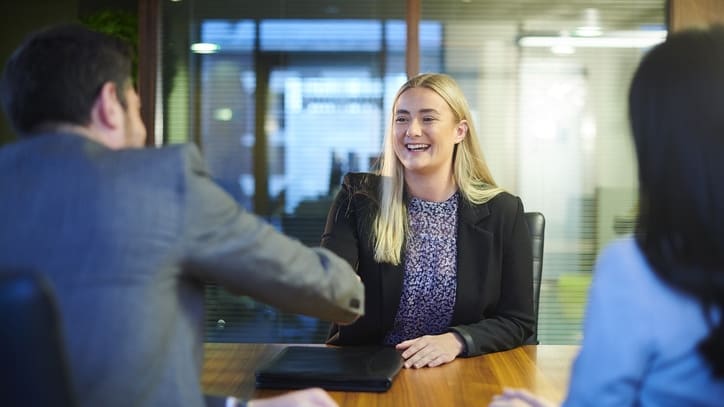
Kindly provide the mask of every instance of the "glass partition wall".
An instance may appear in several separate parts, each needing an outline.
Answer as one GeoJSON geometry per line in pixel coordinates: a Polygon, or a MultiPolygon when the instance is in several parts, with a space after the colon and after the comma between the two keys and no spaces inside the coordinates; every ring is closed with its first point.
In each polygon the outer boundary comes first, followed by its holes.
{"type": "MultiPolygon", "coordinates": [[[[420,0],[419,43],[420,71],[448,72],[460,82],[471,104],[486,157],[498,184],[521,197],[527,210],[543,212],[547,220],[538,339],[543,343],[579,343],[584,303],[594,261],[602,245],[630,229],[636,206],[636,173],[626,114],[626,93],[632,73],[647,48],[664,38],[665,0],[594,1],[478,0],[420,0]]],[[[371,171],[380,150],[395,90],[406,80],[406,0],[334,0],[250,2],[216,0],[162,1],[161,111],[164,143],[198,142],[213,176],[243,206],[308,245],[318,245],[331,200],[345,171],[371,171]]],[[[328,323],[282,312],[209,285],[207,292],[207,341],[322,342],[326,336],[328,323]]]]}

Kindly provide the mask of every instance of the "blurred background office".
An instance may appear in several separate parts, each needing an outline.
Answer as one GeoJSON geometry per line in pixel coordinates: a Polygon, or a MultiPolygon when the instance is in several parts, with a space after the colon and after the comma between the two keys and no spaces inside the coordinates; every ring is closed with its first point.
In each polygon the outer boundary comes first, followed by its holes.
{"type": "MultiPolygon", "coordinates": [[[[27,32],[56,21],[98,21],[107,29],[123,31],[128,24],[135,25],[139,52],[138,82],[151,145],[198,142],[213,176],[242,205],[306,244],[317,245],[331,199],[345,171],[371,171],[380,148],[394,92],[410,74],[427,71],[446,72],[457,79],[470,102],[488,163],[499,184],[522,198],[527,211],[541,211],[547,219],[538,340],[545,344],[579,344],[582,316],[592,265],[601,247],[618,235],[631,231],[636,209],[636,171],[625,108],[627,85],[639,61],[648,48],[664,39],[669,28],[723,18],[724,6],[715,0],[598,0],[302,0],[242,1],[238,0],[30,0],[2,4],[1,61],[27,32]]],[[[287,314],[210,286],[207,290],[207,341],[292,342],[323,342],[328,325],[310,318],[287,314]]],[[[13,140],[5,118],[0,123],[0,141],[13,140]]]]}

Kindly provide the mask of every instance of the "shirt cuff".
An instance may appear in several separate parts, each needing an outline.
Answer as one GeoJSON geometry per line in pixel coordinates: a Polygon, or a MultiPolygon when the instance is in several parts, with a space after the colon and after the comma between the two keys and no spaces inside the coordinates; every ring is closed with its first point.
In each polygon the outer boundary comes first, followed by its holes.
{"type": "Polygon", "coordinates": [[[235,398],[236,397],[227,397],[225,407],[247,407],[247,400],[235,398]]]}

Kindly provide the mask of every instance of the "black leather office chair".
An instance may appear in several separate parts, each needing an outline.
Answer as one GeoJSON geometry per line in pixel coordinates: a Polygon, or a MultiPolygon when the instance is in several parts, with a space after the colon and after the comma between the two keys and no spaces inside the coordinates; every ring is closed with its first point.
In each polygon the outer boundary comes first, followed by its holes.
{"type": "Polygon", "coordinates": [[[73,392],[61,333],[60,320],[51,286],[42,275],[30,272],[0,271],[0,367],[3,373],[0,382],[0,406],[45,406],[68,407],[77,405],[73,392]]]}
{"type": "Polygon", "coordinates": [[[531,238],[532,246],[533,270],[533,287],[534,311],[536,318],[535,330],[532,336],[526,342],[526,344],[539,344],[537,336],[538,330],[538,319],[539,309],[540,289],[542,273],[543,251],[544,247],[545,225],[545,217],[540,212],[526,212],[525,216],[528,226],[531,238]]]}

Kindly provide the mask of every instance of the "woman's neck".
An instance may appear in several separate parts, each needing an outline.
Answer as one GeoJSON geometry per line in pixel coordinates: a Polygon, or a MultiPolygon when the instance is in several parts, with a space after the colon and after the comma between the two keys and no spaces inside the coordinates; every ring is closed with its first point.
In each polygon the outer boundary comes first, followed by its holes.
{"type": "Polygon", "coordinates": [[[427,201],[438,202],[442,202],[446,200],[456,192],[457,186],[451,172],[444,174],[425,175],[405,173],[405,179],[406,189],[409,194],[417,198],[427,201]]]}

